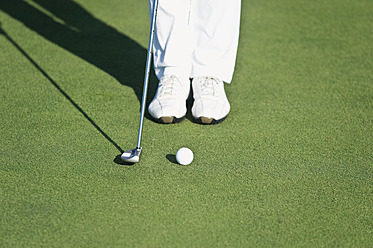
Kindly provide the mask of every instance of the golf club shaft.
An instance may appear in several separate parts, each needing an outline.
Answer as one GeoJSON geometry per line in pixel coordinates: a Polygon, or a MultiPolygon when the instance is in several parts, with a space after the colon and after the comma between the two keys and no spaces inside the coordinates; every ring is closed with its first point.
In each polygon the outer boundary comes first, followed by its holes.
{"type": "Polygon", "coordinates": [[[141,112],[138,137],[137,146],[138,149],[142,148],[141,147],[141,141],[143,125],[144,115],[145,115],[146,103],[147,94],[149,77],[150,73],[151,64],[152,52],[155,29],[155,26],[158,7],[158,0],[154,0],[153,4],[153,8],[151,22],[150,33],[148,49],[147,53],[147,57],[145,75],[143,90],[142,100],[141,107],[141,112]]]}

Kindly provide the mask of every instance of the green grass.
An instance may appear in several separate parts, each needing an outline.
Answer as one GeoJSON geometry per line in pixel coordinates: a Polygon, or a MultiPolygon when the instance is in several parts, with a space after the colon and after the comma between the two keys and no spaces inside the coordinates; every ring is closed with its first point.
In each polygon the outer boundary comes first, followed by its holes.
{"type": "MultiPolygon", "coordinates": [[[[373,177],[373,2],[366,0],[293,1],[287,0],[243,1],[240,43],[234,80],[226,89],[233,109],[225,122],[215,126],[203,126],[193,123],[190,118],[177,125],[158,125],[146,117],[142,144],[144,148],[140,163],[132,166],[124,165],[117,157],[123,150],[132,149],[136,144],[149,23],[147,1],[123,0],[101,1],[1,0],[0,5],[0,105],[0,247],[373,247],[373,177]],[[174,163],[174,154],[182,145],[191,148],[196,158],[190,166],[181,166],[174,163]]],[[[153,96],[157,82],[152,74],[149,98],[153,96]]]]}

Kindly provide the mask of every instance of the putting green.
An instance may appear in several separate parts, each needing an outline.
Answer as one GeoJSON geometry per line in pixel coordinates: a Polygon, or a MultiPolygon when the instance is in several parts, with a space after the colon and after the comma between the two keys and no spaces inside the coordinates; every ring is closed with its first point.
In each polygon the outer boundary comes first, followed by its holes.
{"type": "MultiPolygon", "coordinates": [[[[147,113],[144,125],[141,160],[139,164],[131,166],[122,163],[118,158],[122,151],[134,148],[136,144],[149,24],[147,1],[125,0],[98,1],[68,0],[1,0],[0,5],[0,135],[0,247],[372,247],[373,163],[373,2],[368,0],[292,1],[288,0],[242,1],[241,34],[234,81],[225,88],[231,104],[231,113],[223,123],[213,126],[196,125],[190,117],[177,125],[160,125],[150,120],[147,113]],[[175,164],[175,152],[182,147],[189,147],[194,153],[194,162],[187,166],[175,164]]],[[[157,81],[153,73],[150,80],[149,101],[155,92],[157,81]]]]}

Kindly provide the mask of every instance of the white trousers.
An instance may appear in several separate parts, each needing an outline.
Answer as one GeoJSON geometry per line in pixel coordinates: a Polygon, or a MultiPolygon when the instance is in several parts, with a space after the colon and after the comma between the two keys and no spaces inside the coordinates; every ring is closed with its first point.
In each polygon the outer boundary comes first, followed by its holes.
{"type": "MultiPolygon", "coordinates": [[[[199,76],[209,76],[216,77],[228,83],[231,82],[234,70],[238,45],[241,5],[241,0],[159,0],[155,34],[154,39],[153,53],[155,73],[159,79],[165,75],[175,75],[186,78],[193,78],[199,76]]],[[[151,14],[153,6],[153,0],[149,0],[149,8],[151,14]]]]}

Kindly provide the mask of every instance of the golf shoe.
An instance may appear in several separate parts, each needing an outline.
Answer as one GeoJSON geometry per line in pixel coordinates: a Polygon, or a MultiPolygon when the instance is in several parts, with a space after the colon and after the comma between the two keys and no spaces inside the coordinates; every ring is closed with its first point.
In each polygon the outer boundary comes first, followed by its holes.
{"type": "Polygon", "coordinates": [[[187,109],[186,108],[186,101],[188,97],[190,89],[190,79],[182,79],[173,75],[171,76],[163,76],[160,81],[158,87],[157,91],[153,99],[148,108],[150,115],[158,122],[167,124],[170,123],[176,123],[182,121],[185,117],[187,109]]]}
{"type": "Polygon", "coordinates": [[[230,110],[230,105],[226,96],[224,88],[224,82],[216,78],[212,77],[197,77],[192,80],[192,85],[194,101],[192,108],[192,116],[196,119],[198,123],[205,124],[216,124],[221,122],[225,119],[228,114],[230,110]]]}

